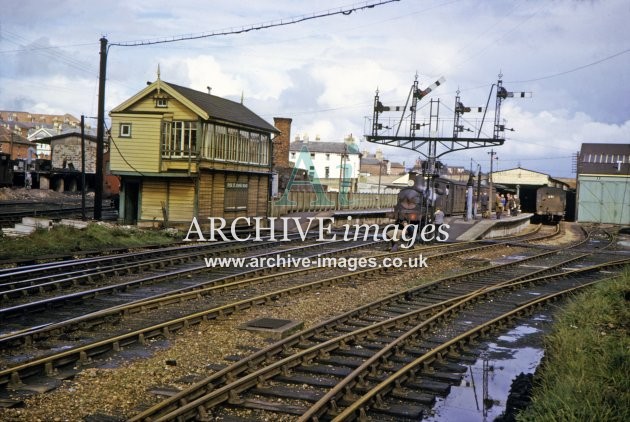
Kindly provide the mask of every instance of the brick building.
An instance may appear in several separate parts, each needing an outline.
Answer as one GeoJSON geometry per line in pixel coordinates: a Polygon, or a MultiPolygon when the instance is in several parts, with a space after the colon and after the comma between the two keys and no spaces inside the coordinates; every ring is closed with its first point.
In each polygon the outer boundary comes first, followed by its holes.
{"type": "Polygon", "coordinates": [[[35,147],[35,145],[22,136],[4,127],[0,126],[0,152],[9,153],[11,154],[11,159],[26,159],[28,156],[28,149],[31,147],[35,147]]]}

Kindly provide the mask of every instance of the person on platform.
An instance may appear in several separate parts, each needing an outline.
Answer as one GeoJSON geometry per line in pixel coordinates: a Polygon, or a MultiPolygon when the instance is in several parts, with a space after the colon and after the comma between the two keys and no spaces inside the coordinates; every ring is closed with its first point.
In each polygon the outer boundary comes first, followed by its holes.
{"type": "Polygon", "coordinates": [[[480,204],[481,208],[482,218],[488,218],[489,204],[489,200],[487,192],[483,192],[483,193],[480,199],[480,204]]]}
{"type": "Polygon", "coordinates": [[[502,196],[498,193],[497,193],[495,198],[496,216],[497,219],[500,219],[503,212],[503,207],[502,196]]]}
{"type": "Polygon", "coordinates": [[[441,208],[437,207],[435,212],[434,215],[434,223],[436,227],[436,232],[444,223],[444,217],[445,215],[441,208]]]}

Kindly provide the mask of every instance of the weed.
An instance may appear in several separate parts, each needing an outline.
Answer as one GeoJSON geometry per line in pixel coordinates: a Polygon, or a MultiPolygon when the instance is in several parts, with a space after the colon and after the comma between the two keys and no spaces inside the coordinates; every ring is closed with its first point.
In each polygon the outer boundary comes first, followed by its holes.
{"type": "Polygon", "coordinates": [[[620,278],[606,281],[572,299],[559,316],[553,331],[546,339],[546,362],[536,377],[532,405],[516,418],[520,421],[630,421],[630,343],[628,335],[630,320],[630,310],[627,299],[627,293],[630,287],[630,268],[620,278]]]}

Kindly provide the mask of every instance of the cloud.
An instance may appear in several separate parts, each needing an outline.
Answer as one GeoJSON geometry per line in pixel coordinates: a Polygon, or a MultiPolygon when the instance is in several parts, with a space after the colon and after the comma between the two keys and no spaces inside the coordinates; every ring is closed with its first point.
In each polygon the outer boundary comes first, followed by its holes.
{"type": "MultiPolygon", "coordinates": [[[[403,106],[416,72],[422,88],[443,75],[447,82],[430,96],[440,100],[440,117],[451,120],[455,91],[460,90],[463,102],[470,106],[485,106],[489,89],[501,71],[507,90],[533,92],[532,99],[506,101],[502,114],[508,127],[515,128],[499,151],[501,166],[523,164],[537,171],[571,173],[571,154],[578,150],[581,142],[604,141],[630,142],[627,99],[630,95],[630,53],[611,56],[628,48],[630,11],[625,0],[589,1],[562,0],[498,1],[493,2],[428,0],[423,2],[403,1],[344,16],[336,16],[250,33],[139,47],[111,47],[108,54],[106,109],[111,109],[144,88],[146,81],[155,81],[158,62],[164,80],[203,91],[210,85],[213,93],[238,101],[243,92],[246,105],[269,121],[275,116],[293,118],[293,134],[320,135],[323,140],[340,140],[351,132],[357,137],[370,131],[374,93],[378,87],[383,104],[403,106]]],[[[317,4],[288,1],[248,3],[246,7],[232,0],[215,0],[210,7],[200,7],[195,1],[181,0],[175,5],[164,0],[96,3],[87,8],[78,0],[62,0],[48,10],[35,0],[21,0],[0,23],[0,109],[53,110],[75,114],[96,113],[99,54],[98,39],[105,34],[110,42],[167,38],[275,20],[349,5],[341,0],[323,0],[317,4]]],[[[471,158],[487,167],[488,149],[479,149],[445,155],[445,161],[468,166],[471,158]]],[[[385,153],[410,164],[418,155],[402,149],[384,148],[385,153]]],[[[420,103],[419,118],[426,118],[428,97],[420,103]]],[[[451,131],[449,122],[444,122],[444,133],[451,131]]],[[[474,127],[476,116],[466,116],[474,127]]]]}

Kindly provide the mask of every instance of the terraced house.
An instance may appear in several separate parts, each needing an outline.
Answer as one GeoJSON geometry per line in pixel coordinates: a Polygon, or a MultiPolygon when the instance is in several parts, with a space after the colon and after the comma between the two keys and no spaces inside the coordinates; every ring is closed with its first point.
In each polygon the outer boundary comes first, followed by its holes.
{"type": "Polygon", "coordinates": [[[192,217],[196,215],[201,223],[209,217],[221,217],[231,220],[238,217],[266,216],[271,174],[272,139],[279,131],[241,103],[162,81],[158,77],[156,81],[111,111],[111,172],[121,177],[120,219],[127,224],[150,225],[162,222],[174,225],[190,224],[192,217]]]}

